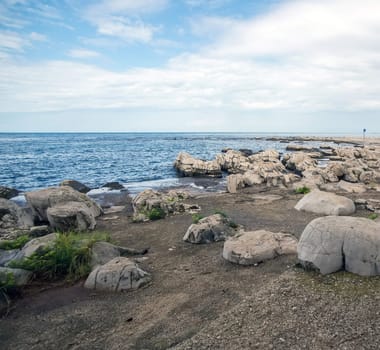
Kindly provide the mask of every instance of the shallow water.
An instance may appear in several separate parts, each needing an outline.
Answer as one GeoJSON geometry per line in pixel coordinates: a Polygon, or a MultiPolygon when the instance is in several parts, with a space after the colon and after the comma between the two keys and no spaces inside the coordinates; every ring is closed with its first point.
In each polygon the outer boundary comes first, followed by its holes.
{"type": "Polygon", "coordinates": [[[132,193],[136,193],[146,188],[165,188],[175,186],[181,186],[214,190],[221,186],[220,181],[208,184],[194,181],[194,179],[179,179],[173,167],[173,163],[179,151],[185,151],[197,157],[204,159],[213,159],[223,148],[242,149],[250,149],[255,152],[260,150],[272,148],[281,152],[285,151],[286,144],[275,141],[258,140],[254,138],[265,136],[264,134],[243,133],[75,133],[12,134],[4,133],[0,135],[0,184],[26,191],[58,185],[63,179],[75,179],[84,183],[93,188],[97,188],[109,181],[117,181],[125,185],[132,193]]]}

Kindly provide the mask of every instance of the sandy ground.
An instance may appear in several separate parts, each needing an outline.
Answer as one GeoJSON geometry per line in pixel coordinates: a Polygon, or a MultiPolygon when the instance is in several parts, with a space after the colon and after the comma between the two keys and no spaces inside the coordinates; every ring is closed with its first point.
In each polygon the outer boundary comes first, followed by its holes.
{"type": "MultiPolygon", "coordinates": [[[[182,237],[192,221],[190,214],[178,215],[154,222],[137,224],[130,221],[130,209],[122,213],[107,215],[99,221],[99,229],[110,232],[113,240],[121,245],[136,248],[151,248],[140,265],[153,275],[152,282],[144,288],[133,292],[117,294],[100,293],[86,290],[82,287],[83,281],[72,286],[36,286],[24,292],[24,297],[17,301],[10,314],[0,321],[0,349],[166,349],[172,347],[178,349],[377,349],[380,345],[380,278],[360,278],[345,272],[324,277],[312,272],[306,272],[296,267],[296,256],[278,258],[255,267],[242,267],[224,261],[221,256],[223,244],[193,245],[183,242],[182,237]]],[[[291,233],[299,237],[306,225],[317,216],[296,211],[292,208],[302,196],[289,191],[251,187],[238,194],[208,194],[188,201],[200,205],[204,216],[219,210],[225,212],[237,223],[244,225],[247,230],[264,229],[291,233]]],[[[370,191],[355,197],[380,199],[380,193],[370,191]]],[[[360,210],[354,215],[366,217],[370,214],[367,210],[360,210]]]]}

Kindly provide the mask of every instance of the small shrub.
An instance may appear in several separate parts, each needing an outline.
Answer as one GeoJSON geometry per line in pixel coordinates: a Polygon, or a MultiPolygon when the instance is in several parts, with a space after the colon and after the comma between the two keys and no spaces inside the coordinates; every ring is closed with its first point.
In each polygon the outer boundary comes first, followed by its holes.
{"type": "Polygon", "coordinates": [[[166,214],[164,210],[160,208],[153,208],[147,213],[147,218],[148,216],[149,220],[157,220],[165,218],[166,214]]]}
{"type": "Polygon", "coordinates": [[[299,194],[306,194],[310,192],[311,191],[310,188],[309,188],[305,186],[301,187],[300,187],[295,190],[296,193],[299,194]]]}
{"type": "Polygon", "coordinates": [[[368,217],[368,219],[375,220],[380,216],[376,213],[371,213],[368,217]]]}
{"type": "Polygon", "coordinates": [[[214,214],[218,214],[224,217],[225,218],[229,217],[228,216],[226,213],[220,210],[216,210],[215,209],[214,214]]]}
{"type": "Polygon", "coordinates": [[[98,241],[109,241],[109,235],[102,233],[81,234],[71,233],[65,234],[59,233],[52,247],[48,247],[38,250],[32,255],[20,261],[11,263],[11,267],[21,268],[35,272],[35,277],[46,280],[55,280],[63,278],[70,280],[76,280],[86,276],[90,272],[91,248],[94,243],[98,241]]]}
{"type": "Polygon", "coordinates": [[[232,229],[237,229],[238,228],[238,224],[234,223],[236,222],[230,221],[229,223],[229,227],[234,228],[232,229]]]}
{"type": "Polygon", "coordinates": [[[204,218],[204,216],[200,214],[193,214],[192,217],[192,222],[195,224],[199,223],[200,220],[204,218]]]}
{"type": "Polygon", "coordinates": [[[0,276],[0,297],[4,298],[4,299],[7,304],[9,310],[10,302],[10,295],[16,290],[15,281],[13,273],[9,273],[1,275],[0,276]]]}
{"type": "Polygon", "coordinates": [[[27,235],[22,235],[13,240],[6,240],[0,241],[0,249],[7,250],[19,249],[23,247],[31,238],[27,235]]]}

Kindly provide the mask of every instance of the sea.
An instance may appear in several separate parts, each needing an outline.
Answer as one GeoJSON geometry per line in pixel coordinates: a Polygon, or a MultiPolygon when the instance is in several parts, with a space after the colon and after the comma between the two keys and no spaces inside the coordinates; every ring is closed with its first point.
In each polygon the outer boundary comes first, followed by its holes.
{"type": "Polygon", "coordinates": [[[267,149],[275,149],[281,152],[285,152],[286,144],[276,141],[265,140],[265,136],[289,136],[289,134],[237,133],[0,133],[0,185],[11,187],[24,192],[58,185],[63,179],[75,179],[94,189],[100,188],[107,182],[116,181],[122,184],[129,190],[131,194],[135,194],[147,188],[160,189],[175,187],[187,187],[207,191],[217,191],[225,188],[225,178],[213,180],[179,177],[172,166],[179,152],[184,151],[196,157],[207,160],[212,160],[224,148],[239,149],[249,149],[255,152],[267,149]]]}

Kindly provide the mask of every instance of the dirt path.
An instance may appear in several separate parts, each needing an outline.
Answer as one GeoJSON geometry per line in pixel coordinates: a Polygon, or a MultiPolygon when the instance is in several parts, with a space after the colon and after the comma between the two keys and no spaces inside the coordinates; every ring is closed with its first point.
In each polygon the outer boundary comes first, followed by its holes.
{"type": "MultiPolygon", "coordinates": [[[[204,245],[191,245],[182,241],[182,237],[193,219],[187,214],[174,216],[160,221],[138,224],[132,223],[127,212],[111,214],[99,221],[99,229],[110,232],[114,240],[122,245],[135,248],[150,247],[150,251],[140,265],[153,275],[152,283],[145,288],[134,292],[118,294],[95,293],[82,288],[81,283],[70,287],[58,287],[35,293],[36,288],[27,292],[27,296],[18,302],[11,314],[0,322],[0,339],[1,349],[166,349],[177,345],[179,349],[247,349],[254,345],[258,348],[299,348],[295,344],[302,344],[307,348],[340,348],[355,349],[362,348],[371,348],[380,342],[380,332],[368,334],[378,328],[370,326],[380,321],[377,304],[380,297],[378,279],[371,279],[371,285],[364,279],[356,278],[332,282],[339,285],[331,293],[314,289],[315,285],[330,286],[329,279],[307,274],[294,268],[296,257],[284,257],[253,267],[241,267],[226,262],[221,257],[223,243],[204,245]],[[318,322],[310,323],[314,319],[319,320],[324,330],[329,329],[327,342],[318,341],[318,322]],[[360,286],[357,293],[344,297],[346,301],[339,303],[340,297],[335,290],[350,289],[360,286]],[[318,347],[309,346],[311,342],[299,340],[296,335],[288,336],[289,332],[299,332],[302,339],[315,340],[318,347]],[[341,342],[350,332],[356,337],[353,341],[341,342]],[[363,284],[368,292],[367,297],[358,301],[363,295],[363,284]],[[369,344],[361,342],[360,336],[369,338],[369,344]],[[372,324],[365,325],[366,312],[372,324]],[[291,285],[291,292],[283,292],[287,285],[291,285]],[[348,321],[343,317],[346,312],[351,313],[348,321]],[[346,321],[338,323],[340,314],[346,321]],[[303,300],[310,292],[313,297],[303,300]],[[330,314],[337,319],[327,320],[330,314]],[[345,327],[347,331],[340,332],[340,327],[345,327]],[[116,219],[106,220],[117,215],[116,219]]],[[[249,189],[238,195],[224,194],[203,196],[189,201],[201,205],[203,215],[213,214],[217,209],[225,212],[237,223],[244,225],[248,230],[264,228],[273,231],[289,232],[299,237],[306,225],[317,216],[294,211],[293,206],[302,196],[280,190],[249,189]]],[[[377,192],[370,192],[360,197],[380,198],[377,192]]],[[[368,216],[369,212],[362,210],[355,215],[368,216]]],[[[323,331],[321,340],[327,333],[323,331]]]]}

